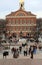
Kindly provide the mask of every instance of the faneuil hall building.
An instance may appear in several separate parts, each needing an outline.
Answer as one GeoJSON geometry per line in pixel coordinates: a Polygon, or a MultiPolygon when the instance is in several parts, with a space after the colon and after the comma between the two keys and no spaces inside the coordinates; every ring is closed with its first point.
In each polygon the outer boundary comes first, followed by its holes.
{"type": "Polygon", "coordinates": [[[9,13],[11,14],[6,15],[6,24],[7,22],[6,27],[6,31],[8,35],[12,35],[13,34],[19,36],[20,36],[21,33],[23,37],[24,36],[28,36],[27,35],[33,36],[35,34],[36,30],[36,15],[35,15],[30,12],[25,11],[24,5],[24,1],[22,0],[20,0],[19,4],[20,6],[19,10],[18,10],[14,12],[9,13]]]}

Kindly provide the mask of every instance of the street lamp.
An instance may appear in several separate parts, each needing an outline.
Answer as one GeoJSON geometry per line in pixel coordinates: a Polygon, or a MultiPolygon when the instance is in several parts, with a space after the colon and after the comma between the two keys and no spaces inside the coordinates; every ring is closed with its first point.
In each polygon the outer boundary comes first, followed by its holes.
{"type": "Polygon", "coordinates": [[[39,39],[39,28],[37,26],[37,30],[36,39],[37,44],[39,42],[38,37],[39,39]]]}

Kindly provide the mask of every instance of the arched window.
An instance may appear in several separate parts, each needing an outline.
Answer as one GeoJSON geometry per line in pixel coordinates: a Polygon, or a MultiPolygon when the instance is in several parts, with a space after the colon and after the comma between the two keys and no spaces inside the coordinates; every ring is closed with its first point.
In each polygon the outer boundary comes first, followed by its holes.
{"type": "Polygon", "coordinates": [[[18,16],[25,16],[25,14],[21,12],[16,15],[18,16]]]}

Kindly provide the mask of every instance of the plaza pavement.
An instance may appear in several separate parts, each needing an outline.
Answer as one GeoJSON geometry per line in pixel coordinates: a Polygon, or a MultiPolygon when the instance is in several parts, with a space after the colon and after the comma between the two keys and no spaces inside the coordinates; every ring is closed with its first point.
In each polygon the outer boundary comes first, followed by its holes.
{"type": "Polygon", "coordinates": [[[1,59],[0,61],[0,65],[42,65],[42,59],[1,59]]]}
{"type": "Polygon", "coordinates": [[[0,56],[0,65],[42,65],[42,53],[37,53],[39,54],[34,54],[34,58],[32,59],[31,60],[30,55],[26,56],[25,56],[22,54],[21,53],[17,59],[13,58],[13,55],[11,54],[8,55],[10,56],[6,56],[8,57],[3,59],[3,55],[1,53],[0,56]]]}
{"type": "Polygon", "coordinates": [[[37,52],[39,53],[35,54],[34,53],[34,58],[32,59],[31,60],[30,55],[26,56],[25,56],[22,54],[21,53],[17,59],[13,58],[13,55],[12,54],[8,54],[10,55],[6,57],[8,58],[4,58],[4,60],[2,54],[0,54],[0,65],[42,65],[42,53],[37,52]]]}

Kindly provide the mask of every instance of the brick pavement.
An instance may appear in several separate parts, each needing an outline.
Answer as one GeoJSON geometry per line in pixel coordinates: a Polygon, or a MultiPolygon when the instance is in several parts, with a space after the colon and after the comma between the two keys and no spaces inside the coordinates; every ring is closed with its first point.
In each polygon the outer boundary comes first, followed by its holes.
{"type": "Polygon", "coordinates": [[[0,61],[0,65],[42,65],[42,59],[32,59],[34,60],[30,59],[3,59],[5,60],[1,59],[0,61]]]}

